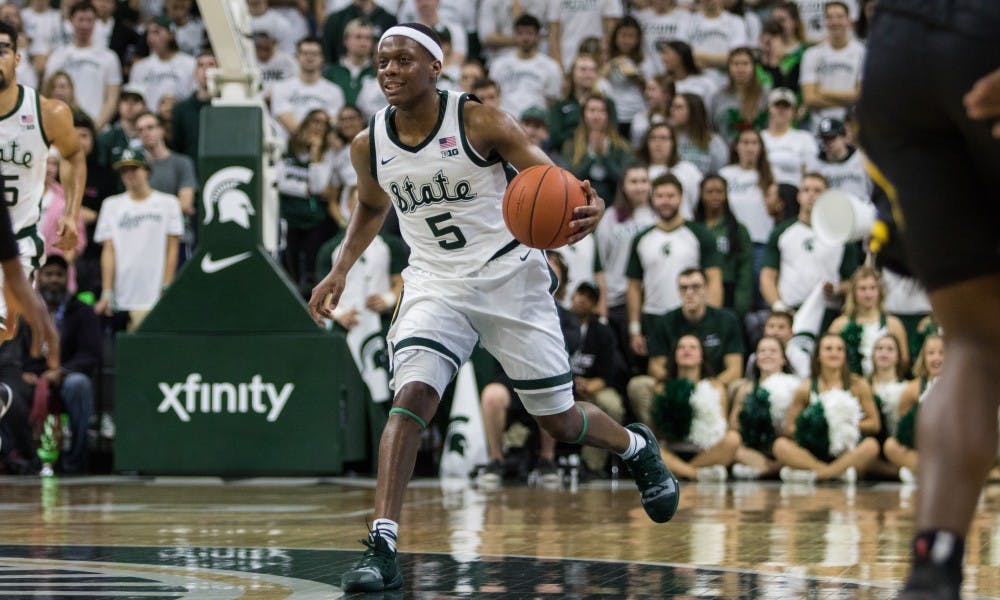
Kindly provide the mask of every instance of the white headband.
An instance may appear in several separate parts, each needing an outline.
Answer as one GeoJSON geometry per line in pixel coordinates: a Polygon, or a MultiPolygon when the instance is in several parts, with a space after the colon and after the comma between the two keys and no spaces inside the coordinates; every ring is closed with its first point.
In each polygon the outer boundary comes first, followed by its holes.
{"type": "Polygon", "coordinates": [[[411,27],[398,25],[389,28],[381,37],[377,46],[380,48],[385,39],[391,36],[401,36],[409,38],[415,41],[430,52],[433,57],[437,60],[443,62],[444,58],[443,52],[439,44],[434,41],[431,37],[420,31],[411,27]]]}

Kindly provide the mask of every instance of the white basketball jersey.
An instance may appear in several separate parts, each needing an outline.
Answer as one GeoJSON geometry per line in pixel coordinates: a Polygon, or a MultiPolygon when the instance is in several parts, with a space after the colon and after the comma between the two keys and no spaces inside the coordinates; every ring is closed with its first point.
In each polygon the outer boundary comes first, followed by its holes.
{"type": "Polygon", "coordinates": [[[49,144],[42,128],[39,94],[33,89],[19,84],[19,96],[15,108],[9,113],[0,118],[0,180],[2,184],[2,200],[9,210],[15,234],[35,224],[39,221],[46,174],[47,154],[49,144]]]}
{"type": "Polygon", "coordinates": [[[374,115],[369,126],[370,169],[373,176],[388,195],[399,217],[401,234],[411,249],[409,264],[424,271],[443,276],[467,275],[482,268],[498,252],[512,249],[513,237],[504,224],[502,213],[502,201],[507,185],[505,169],[499,155],[481,157],[465,137],[461,110],[470,96],[455,92],[438,90],[441,106],[438,122],[432,132],[417,146],[407,146],[401,142],[395,132],[395,109],[390,105],[374,115]]]}

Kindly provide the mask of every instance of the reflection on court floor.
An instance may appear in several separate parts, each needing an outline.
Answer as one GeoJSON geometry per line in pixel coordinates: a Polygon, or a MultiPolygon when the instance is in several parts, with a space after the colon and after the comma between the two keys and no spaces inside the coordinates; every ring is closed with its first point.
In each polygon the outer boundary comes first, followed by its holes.
{"type": "MultiPolygon", "coordinates": [[[[891,485],[844,487],[797,487],[757,483],[685,486],[679,515],[670,524],[654,525],[646,519],[631,485],[593,484],[572,491],[513,487],[488,492],[420,480],[407,494],[400,541],[405,582],[403,592],[385,597],[452,598],[889,598],[905,574],[912,523],[912,489],[891,485]]],[[[0,598],[338,598],[340,574],[358,557],[374,491],[371,480],[326,479],[254,480],[102,478],[48,481],[0,478],[0,517],[4,524],[0,558],[0,598]]],[[[1000,489],[992,486],[984,496],[968,542],[967,591],[970,597],[1000,596],[1000,489]]]]}

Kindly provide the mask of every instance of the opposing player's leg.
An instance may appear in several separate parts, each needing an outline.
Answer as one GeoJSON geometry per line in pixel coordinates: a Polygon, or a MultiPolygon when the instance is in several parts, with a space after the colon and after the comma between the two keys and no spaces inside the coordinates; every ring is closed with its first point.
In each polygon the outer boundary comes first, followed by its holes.
{"type": "Polygon", "coordinates": [[[944,329],[949,356],[939,379],[921,407],[918,422],[920,484],[917,503],[917,533],[913,548],[913,570],[901,598],[960,598],[964,539],[986,474],[996,457],[997,413],[995,374],[1000,365],[1000,317],[994,309],[1000,296],[1000,190],[1000,143],[991,137],[989,122],[968,120],[961,99],[977,80],[995,70],[1000,41],[996,36],[974,38],[934,28],[916,20],[888,13],[875,18],[864,78],[865,86],[859,111],[863,145],[897,191],[907,254],[915,273],[928,289],[935,316],[944,329]]]}

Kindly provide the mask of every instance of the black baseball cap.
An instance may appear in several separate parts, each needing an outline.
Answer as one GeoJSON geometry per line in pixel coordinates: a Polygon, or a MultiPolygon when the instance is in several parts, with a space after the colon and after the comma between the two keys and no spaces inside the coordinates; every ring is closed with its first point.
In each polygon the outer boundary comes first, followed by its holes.
{"type": "Polygon", "coordinates": [[[820,123],[818,129],[818,136],[823,139],[846,135],[846,129],[844,123],[840,120],[832,118],[825,118],[820,123]]]}

